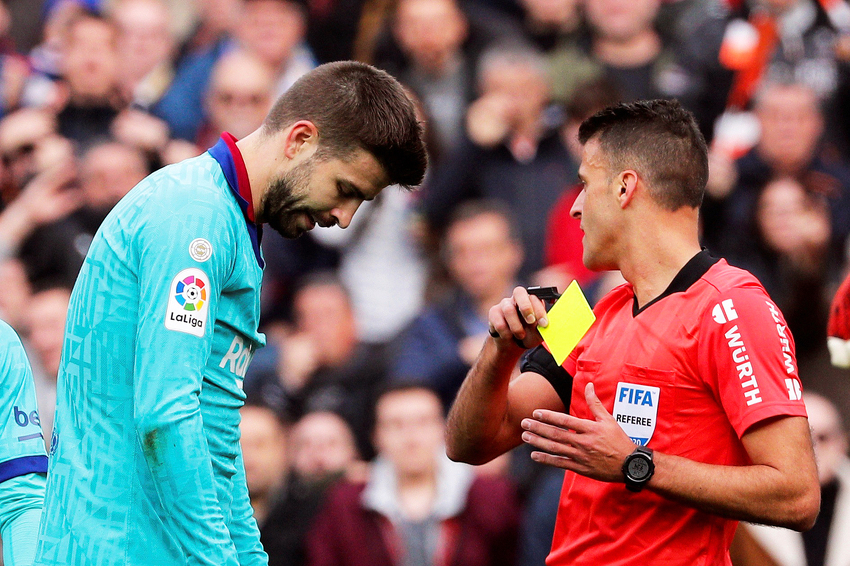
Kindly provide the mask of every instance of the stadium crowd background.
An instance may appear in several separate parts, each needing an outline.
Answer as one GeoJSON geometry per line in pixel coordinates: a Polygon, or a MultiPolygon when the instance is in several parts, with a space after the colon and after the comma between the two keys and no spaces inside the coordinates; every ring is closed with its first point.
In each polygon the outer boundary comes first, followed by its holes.
{"type": "MultiPolygon", "coordinates": [[[[0,8],[0,316],[21,333],[35,371],[45,437],[49,439],[68,297],[92,236],[111,207],[149,171],[204,152],[226,130],[240,138],[258,127],[274,99],[302,74],[322,62],[354,58],[385,68],[410,88],[427,128],[431,165],[423,187],[414,193],[390,188],[360,209],[349,230],[319,229],[291,242],[267,229],[263,243],[266,261],[262,308],[268,346],[257,353],[246,375],[243,444],[252,498],[272,564],[335,564],[331,555],[358,541],[334,530],[334,518],[321,511],[325,497],[337,498],[331,509],[344,510],[352,495],[327,489],[344,477],[353,482],[375,476],[365,461],[427,475],[441,446],[442,414],[433,402],[450,403],[487,333],[486,311],[517,284],[555,285],[562,289],[576,278],[592,301],[621,281],[616,273],[594,274],[581,266],[581,231],[568,211],[577,193],[577,127],[586,116],[616,101],[663,97],[678,98],[695,114],[711,146],[711,176],[702,211],[704,246],[757,275],[785,314],[795,337],[801,377],[806,389],[832,400],[845,420],[850,410],[849,376],[830,366],[825,344],[828,303],[848,266],[850,222],[850,6],[843,0],[467,0],[5,0],[0,8]],[[416,383],[435,391],[435,397],[408,388],[416,383]]],[[[460,545],[481,545],[480,564],[541,564],[549,545],[561,473],[535,466],[521,450],[474,472],[473,488],[460,468],[452,473],[470,507],[483,490],[493,511],[468,528],[493,527],[460,545]]],[[[374,512],[407,517],[410,502],[375,498],[374,512]]],[[[416,521],[405,521],[404,540],[417,540],[416,521]]]]}

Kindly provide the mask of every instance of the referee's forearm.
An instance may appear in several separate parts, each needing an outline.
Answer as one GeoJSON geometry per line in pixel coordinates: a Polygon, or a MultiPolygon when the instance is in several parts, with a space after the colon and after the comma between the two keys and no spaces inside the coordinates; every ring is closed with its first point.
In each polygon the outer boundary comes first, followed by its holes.
{"type": "Polygon", "coordinates": [[[447,455],[453,460],[474,464],[483,464],[513,447],[505,434],[508,409],[508,388],[512,371],[522,352],[518,349],[505,350],[498,348],[492,338],[488,338],[477,359],[463,383],[448,416],[446,434],[447,455]]]}

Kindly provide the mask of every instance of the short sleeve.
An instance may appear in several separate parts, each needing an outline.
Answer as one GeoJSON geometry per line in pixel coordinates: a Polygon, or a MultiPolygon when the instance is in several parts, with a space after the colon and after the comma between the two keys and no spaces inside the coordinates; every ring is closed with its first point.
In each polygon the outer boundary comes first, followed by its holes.
{"type": "Polygon", "coordinates": [[[551,353],[542,345],[528,351],[521,360],[520,366],[521,372],[534,372],[544,377],[553,387],[563,403],[566,410],[569,410],[572,391],[572,386],[573,378],[563,367],[558,365],[551,353]]]}
{"type": "Polygon", "coordinates": [[[709,305],[701,323],[699,349],[699,361],[701,374],[723,407],[732,425],[739,437],[755,424],[769,418],[779,416],[806,416],[796,361],[794,341],[783,315],[760,286],[746,285],[723,292],[709,305]]]}

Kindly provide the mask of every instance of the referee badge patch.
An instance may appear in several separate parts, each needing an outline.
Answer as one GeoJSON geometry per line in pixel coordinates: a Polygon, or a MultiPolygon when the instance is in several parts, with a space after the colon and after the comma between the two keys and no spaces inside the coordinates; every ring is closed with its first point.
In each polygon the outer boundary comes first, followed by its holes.
{"type": "Polygon", "coordinates": [[[636,445],[645,446],[652,437],[656,427],[660,392],[660,388],[644,385],[622,382],[618,383],[613,410],[613,415],[616,421],[636,445]]]}
{"type": "Polygon", "coordinates": [[[196,268],[189,268],[179,272],[171,282],[165,321],[165,325],[167,329],[203,337],[206,329],[210,290],[209,279],[205,272],[196,268]]]}

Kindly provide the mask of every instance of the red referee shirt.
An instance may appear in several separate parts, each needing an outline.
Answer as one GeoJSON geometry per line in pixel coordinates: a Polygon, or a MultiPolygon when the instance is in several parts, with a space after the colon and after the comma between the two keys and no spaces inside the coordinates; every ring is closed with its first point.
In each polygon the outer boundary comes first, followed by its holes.
{"type": "MultiPolygon", "coordinates": [[[[598,319],[563,366],[574,378],[570,414],[592,420],[583,395],[587,381],[593,381],[598,397],[633,440],[662,452],[712,464],[743,465],[750,463],[740,439],[750,426],[776,415],[806,416],[794,354],[794,344],[784,319],[759,282],[751,274],[712,258],[703,250],[685,266],[662,296],[638,310],[630,283],[618,287],[601,300],[594,311],[598,319]]],[[[548,565],[597,565],[654,564],[695,566],[731,564],[728,551],[737,523],[668,500],[648,491],[630,493],[622,483],[604,483],[567,471],[548,565]]]]}

